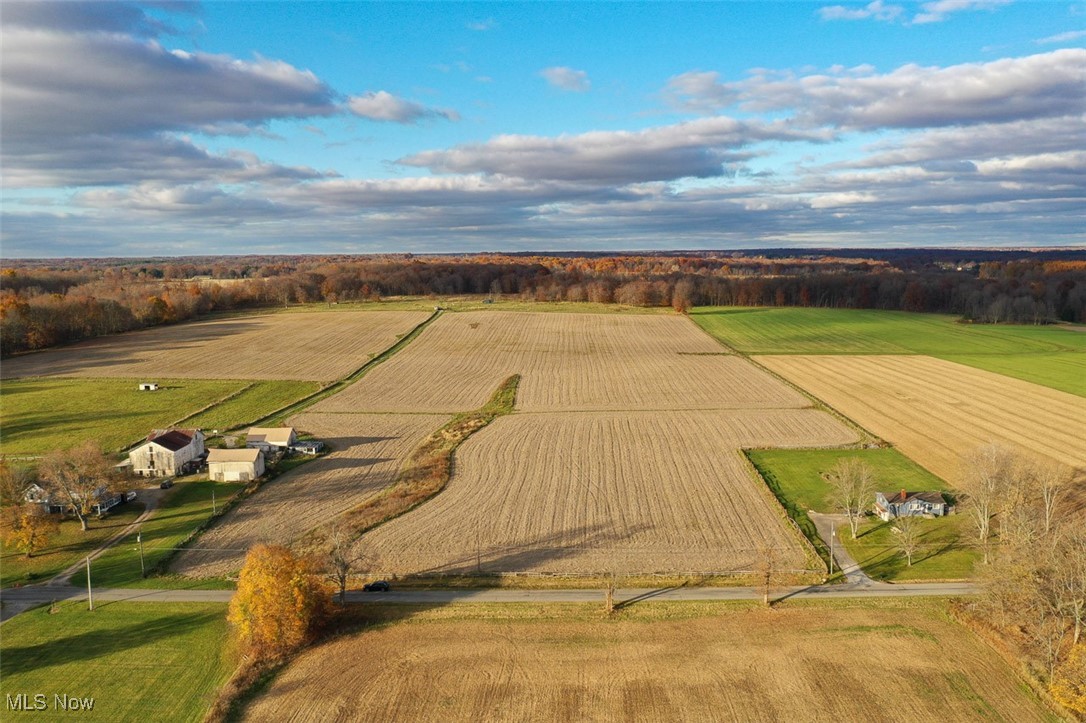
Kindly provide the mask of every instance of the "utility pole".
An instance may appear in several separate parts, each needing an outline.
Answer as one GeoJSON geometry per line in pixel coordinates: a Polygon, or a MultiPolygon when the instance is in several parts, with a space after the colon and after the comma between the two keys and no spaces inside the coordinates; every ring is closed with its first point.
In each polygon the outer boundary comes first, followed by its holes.
{"type": "Polygon", "coordinates": [[[831,526],[830,554],[830,558],[829,567],[830,577],[832,578],[834,570],[834,543],[836,535],[835,527],[831,526]]]}
{"type": "Polygon", "coordinates": [[[216,490],[212,489],[212,494],[213,512],[213,516],[217,516],[217,508],[215,496],[215,491],[216,490]]]}
{"type": "Polygon", "coordinates": [[[146,577],[145,561],[144,556],[144,549],[142,541],[142,532],[137,532],[137,541],[139,545],[140,560],[141,566],[141,577],[146,577]]]}
{"type": "Polygon", "coordinates": [[[87,582],[89,611],[93,611],[93,601],[91,579],[90,556],[87,556],[86,560],[87,582]]]}

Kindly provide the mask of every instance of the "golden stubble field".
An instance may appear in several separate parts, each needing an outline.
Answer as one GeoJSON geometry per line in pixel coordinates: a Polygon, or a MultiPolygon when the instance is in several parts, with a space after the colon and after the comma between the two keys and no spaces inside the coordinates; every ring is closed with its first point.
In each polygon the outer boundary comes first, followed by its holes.
{"type": "Polygon", "coordinates": [[[687,619],[654,619],[652,602],[617,620],[592,620],[584,608],[545,613],[536,606],[510,606],[486,620],[462,607],[404,612],[409,619],[322,644],[298,657],[246,709],[244,721],[348,721],[364,719],[418,721],[662,721],[666,720],[819,721],[1043,721],[1052,719],[1022,686],[1015,672],[975,636],[933,608],[864,608],[798,607],[767,611],[722,608],[687,619]]]}
{"type": "Polygon", "coordinates": [[[292,425],[311,432],[330,443],[336,449],[326,457],[311,462],[268,483],[229,512],[199,538],[192,548],[180,553],[170,571],[195,577],[221,576],[236,573],[241,567],[246,550],[254,544],[265,542],[287,544],[369,498],[393,482],[406,456],[428,434],[448,419],[438,415],[337,415],[303,414],[289,420],[292,425]]]}
{"type": "Polygon", "coordinates": [[[405,311],[340,311],[268,314],[186,323],[96,339],[58,349],[40,352],[5,360],[2,369],[3,379],[34,376],[147,378],[289,380],[333,381],[351,373],[427,318],[427,312],[405,311]]]}
{"type": "Polygon", "coordinates": [[[768,546],[775,550],[779,568],[797,571],[820,568],[766,487],[754,478],[738,450],[742,447],[834,446],[856,441],[856,434],[822,411],[810,410],[732,410],[715,412],[521,413],[502,418],[468,440],[457,452],[455,473],[446,490],[420,508],[369,533],[364,541],[380,570],[402,574],[470,574],[478,572],[615,573],[662,572],[695,573],[750,571],[768,546]]]}
{"type": "Polygon", "coordinates": [[[425,330],[408,348],[374,370],[354,386],[318,404],[317,411],[430,412],[455,413],[480,407],[503,379],[513,374],[523,375],[516,402],[519,411],[593,411],[666,409],[799,408],[809,406],[809,400],[743,359],[730,354],[686,318],[670,315],[613,315],[481,311],[447,314],[425,330]]]}
{"type": "Polygon", "coordinates": [[[1086,404],[1080,397],[1005,376],[925,356],[759,356],[758,361],[898,447],[905,454],[952,484],[960,477],[962,456],[992,441],[1024,452],[1038,458],[1055,460],[1080,470],[1086,469],[1086,404]]]}

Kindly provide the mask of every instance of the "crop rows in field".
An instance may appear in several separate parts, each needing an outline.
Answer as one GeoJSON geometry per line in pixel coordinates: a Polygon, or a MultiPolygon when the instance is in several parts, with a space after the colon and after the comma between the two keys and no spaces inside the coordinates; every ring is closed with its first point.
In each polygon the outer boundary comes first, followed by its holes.
{"type": "Polygon", "coordinates": [[[762,356],[757,360],[891,443],[926,468],[952,483],[958,478],[962,457],[984,443],[995,442],[1019,449],[1035,457],[1053,459],[1075,468],[1086,468],[1086,405],[1080,397],[1004,376],[925,356],[762,356]]]}
{"type": "Polygon", "coordinates": [[[249,706],[243,720],[327,721],[349,719],[360,711],[378,720],[507,721],[546,720],[569,721],[685,720],[808,721],[897,720],[922,721],[1044,721],[1050,718],[1003,659],[967,630],[931,610],[816,607],[749,611],[725,610],[689,619],[658,619],[651,604],[630,610],[631,619],[599,621],[567,611],[548,619],[533,606],[529,618],[481,618],[463,609],[412,611],[410,621],[376,627],[320,645],[293,660],[249,706]],[[891,709],[887,707],[887,691],[893,691],[891,709]]]}
{"type": "Polygon", "coordinates": [[[737,410],[714,412],[655,412],[520,414],[500,419],[467,441],[457,453],[456,472],[447,489],[426,505],[369,533],[365,543],[383,569],[399,573],[546,572],[717,572],[751,570],[764,547],[775,548],[781,568],[800,571],[810,563],[798,534],[787,526],[765,487],[752,476],[738,448],[840,445],[855,441],[855,434],[825,413],[808,410],[737,410]]]}
{"type": "Polygon", "coordinates": [[[17,357],[3,362],[3,379],[33,376],[96,377],[131,377],[154,381],[161,377],[195,379],[268,379],[330,381],[346,376],[428,317],[425,311],[366,311],[358,312],[318,312],[246,316],[161,327],[91,340],[67,347],[17,357]]]}
{"type": "Polygon", "coordinates": [[[445,421],[444,417],[432,415],[336,415],[304,414],[290,420],[291,424],[311,432],[331,445],[334,451],[326,457],[313,461],[270,482],[228,513],[200,538],[193,548],[180,554],[173,564],[173,571],[196,577],[219,576],[234,573],[240,568],[246,550],[254,544],[265,542],[287,544],[369,498],[393,482],[405,458],[418,442],[445,421]]]}
{"type": "Polygon", "coordinates": [[[522,411],[584,411],[666,409],[797,408],[809,406],[807,399],[741,358],[723,353],[723,349],[685,319],[675,316],[468,312],[446,315],[428,328],[405,350],[342,393],[321,402],[315,409],[322,411],[416,411],[452,413],[480,407],[501,381],[513,374],[522,375],[516,408],[522,411]]]}

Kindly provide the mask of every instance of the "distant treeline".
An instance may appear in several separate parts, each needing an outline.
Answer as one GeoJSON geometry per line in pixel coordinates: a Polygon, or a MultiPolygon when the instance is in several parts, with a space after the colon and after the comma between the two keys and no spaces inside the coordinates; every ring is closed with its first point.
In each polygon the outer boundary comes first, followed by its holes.
{"type": "Polygon", "coordinates": [[[120,260],[6,262],[0,277],[0,342],[4,355],[58,345],[107,334],[187,320],[210,312],[301,303],[373,300],[391,296],[444,296],[482,294],[546,301],[585,301],[643,306],[670,306],[680,310],[699,305],[788,306],[885,309],[956,314],[977,322],[1047,323],[1057,321],[1086,322],[1086,259],[1081,252],[1031,254],[1027,252],[904,252],[798,254],[794,253],[726,253],[590,256],[495,255],[435,256],[230,257],[136,261],[120,260]]]}

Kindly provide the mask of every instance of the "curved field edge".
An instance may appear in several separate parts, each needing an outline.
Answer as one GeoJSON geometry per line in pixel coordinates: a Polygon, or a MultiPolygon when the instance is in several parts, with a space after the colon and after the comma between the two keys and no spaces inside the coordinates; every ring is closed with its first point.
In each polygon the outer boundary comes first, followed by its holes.
{"type": "MultiPolygon", "coordinates": [[[[339,520],[357,536],[406,513],[432,498],[444,489],[452,475],[454,452],[465,440],[497,418],[514,412],[517,390],[521,377],[517,374],[508,378],[495,390],[487,404],[473,411],[459,414],[422,441],[411,454],[401,469],[396,481],[377,496],[344,514],[339,520]]],[[[304,548],[315,545],[323,534],[318,530],[313,537],[303,543],[304,548]]]]}

